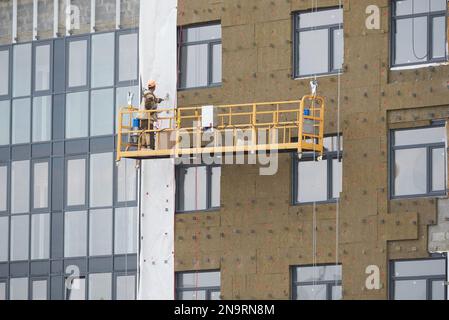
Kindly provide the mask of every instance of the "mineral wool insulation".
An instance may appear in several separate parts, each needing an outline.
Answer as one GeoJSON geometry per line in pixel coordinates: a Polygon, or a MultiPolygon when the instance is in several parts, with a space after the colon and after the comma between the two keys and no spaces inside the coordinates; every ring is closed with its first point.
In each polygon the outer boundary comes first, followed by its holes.
{"type": "MultiPolygon", "coordinates": [[[[140,238],[138,300],[169,300],[174,299],[174,232],[175,190],[174,159],[153,159],[151,160],[143,160],[141,166],[140,221],[141,234],[140,238]]],[[[154,79],[157,83],[156,96],[166,99],[159,108],[176,107],[177,81],[177,0],[140,0],[139,54],[140,78],[142,84],[146,84],[149,79],[154,79]]]]}

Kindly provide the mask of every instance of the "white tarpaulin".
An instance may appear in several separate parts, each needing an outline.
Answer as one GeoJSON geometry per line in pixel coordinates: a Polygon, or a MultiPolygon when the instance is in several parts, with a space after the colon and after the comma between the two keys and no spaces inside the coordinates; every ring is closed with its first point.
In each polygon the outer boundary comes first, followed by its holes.
{"type": "MultiPolygon", "coordinates": [[[[138,300],[174,300],[174,228],[175,194],[175,172],[173,159],[142,160],[140,203],[140,225],[141,229],[138,300]]],[[[177,85],[177,0],[140,0],[140,14],[139,43],[140,49],[139,58],[141,83],[145,85],[149,79],[154,79],[157,83],[156,95],[166,100],[158,107],[176,107],[177,85]]]]}

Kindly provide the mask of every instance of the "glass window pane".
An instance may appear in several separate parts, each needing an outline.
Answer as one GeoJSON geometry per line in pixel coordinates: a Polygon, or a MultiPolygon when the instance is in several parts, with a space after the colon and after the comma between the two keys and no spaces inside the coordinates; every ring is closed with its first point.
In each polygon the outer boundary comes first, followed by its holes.
{"type": "Polygon", "coordinates": [[[297,201],[301,203],[307,202],[322,201],[326,201],[328,197],[327,194],[327,161],[300,161],[298,164],[298,190],[297,201]]]}
{"type": "Polygon", "coordinates": [[[221,201],[220,203],[221,191],[221,167],[212,167],[211,170],[212,174],[211,181],[211,206],[214,208],[220,207],[221,201]]]}
{"type": "Polygon", "coordinates": [[[395,60],[395,64],[407,64],[425,61],[428,59],[427,36],[427,17],[419,17],[412,19],[401,19],[396,21],[395,50],[396,55],[395,60]]]}
{"type": "Polygon", "coordinates": [[[0,212],[8,210],[7,209],[7,200],[8,180],[8,167],[6,166],[0,166],[0,212]]]}
{"type": "Polygon", "coordinates": [[[8,145],[10,142],[10,101],[8,100],[3,100],[5,101],[0,101],[0,114],[2,114],[2,117],[0,117],[0,145],[8,145]]]}
{"type": "Polygon", "coordinates": [[[119,36],[119,66],[118,70],[119,74],[119,82],[137,80],[137,69],[138,53],[137,55],[138,47],[138,38],[136,32],[131,34],[124,34],[119,36]]]}
{"type": "Polygon", "coordinates": [[[114,235],[115,239],[114,241],[115,245],[114,250],[115,254],[129,254],[137,252],[137,233],[138,221],[137,208],[116,208],[115,211],[115,226],[114,235]]]}
{"type": "Polygon", "coordinates": [[[212,52],[212,82],[215,83],[221,83],[222,81],[222,44],[215,44],[217,45],[213,45],[212,52]]]}
{"type": "Polygon", "coordinates": [[[6,283],[2,282],[0,282],[0,301],[5,301],[6,299],[6,283]]]}
{"type": "Polygon", "coordinates": [[[10,241],[11,251],[11,261],[21,261],[29,259],[29,215],[25,215],[21,216],[11,216],[11,237],[10,241]]]}
{"type": "Polygon", "coordinates": [[[113,153],[103,153],[101,154],[92,154],[90,158],[90,207],[103,207],[112,205],[113,177],[113,153]]]}
{"type": "Polygon", "coordinates": [[[135,300],[135,295],[136,287],[135,289],[136,281],[135,276],[133,275],[129,275],[127,276],[117,276],[116,299],[119,300],[135,300]]]}
{"type": "Polygon", "coordinates": [[[12,143],[15,144],[30,143],[30,136],[31,112],[30,99],[28,98],[13,100],[12,109],[12,143]]]}
{"type": "Polygon", "coordinates": [[[79,278],[77,279],[72,279],[71,283],[69,288],[66,288],[66,300],[85,300],[86,280],[83,278],[79,278]]]}
{"type": "Polygon", "coordinates": [[[208,86],[208,44],[202,44],[200,45],[195,45],[183,46],[181,50],[181,88],[190,88],[208,86]]]}
{"type": "Polygon", "coordinates": [[[112,285],[111,281],[112,277],[110,273],[104,273],[100,274],[89,274],[89,300],[111,300],[112,289],[112,285]]]}
{"type": "Polygon", "coordinates": [[[80,92],[74,93],[67,94],[66,105],[66,139],[76,138],[87,137],[88,133],[88,92],[80,92]]]}
{"type": "Polygon", "coordinates": [[[0,74],[0,96],[9,94],[9,50],[1,50],[0,53],[0,70],[3,70],[0,74]]]}
{"type": "Polygon", "coordinates": [[[109,135],[113,134],[113,121],[114,117],[113,114],[114,110],[113,93],[113,89],[106,89],[102,90],[96,90],[91,92],[91,104],[90,135],[92,136],[109,135]]]}
{"type": "Polygon", "coordinates": [[[405,261],[401,261],[395,262],[395,276],[397,277],[418,276],[445,275],[446,271],[445,270],[445,259],[434,259],[432,260],[427,260],[405,261]]]}
{"type": "Polygon", "coordinates": [[[445,143],[446,139],[446,131],[445,127],[431,127],[429,128],[418,129],[406,130],[398,130],[394,132],[395,146],[401,146],[421,144],[436,143],[445,143]]]}
{"type": "Polygon", "coordinates": [[[327,300],[327,286],[325,285],[310,285],[304,286],[302,285],[297,287],[297,294],[296,296],[298,300],[327,300]]]}
{"type": "Polygon", "coordinates": [[[404,0],[400,1],[397,1],[396,10],[396,15],[407,15],[415,13],[415,14],[424,13],[431,11],[440,11],[446,9],[446,0],[429,0],[414,0],[404,0]]]}
{"type": "Polygon", "coordinates": [[[221,39],[222,34],[221,31],[221,24],[216,24],[214,25],[209,25],[193,27],[185,28],[182,31],[182,36],[183,42],[192,42],[210,40],[214,40],[221,39]]]}
{"type": "Polygon", "coordinates": [[[31,260],[47,259],[49,258],[50,240],[50,214],[36,214],[32,215],[31,254],[31,260]]]}
{"type": "Polygon", "coordinates": [[[48,196],[49,188],[48,181],[49,177],[48,166],[48,162],[39,162],[34,164],[34,175],[33,180],[34,184],[33,189],[33,208],[37,209],[44,208],[48,208],[48,196]]]}
{"type": "Polygon", "coordinates": [[[131,159],[123,159],[118,163],[117,172],[117,201],[119,202],[136,201],[137,174],[136,165],[136,161],[131,159]]]}
{"type": "Polygon", "coordinates": [[[395,290],[394,295],[395,300],[427,300],[426,285],[426,280],[396,280],[394,290],[395,290]]]}
{"type": "Polygon", "coordinates": [[[0,262],[7,262],[8,260],[9,240],[9,217],[0,217],[0,262]]]}
{"type": "Polygon", "coordinates": [[[323,10],[315,12],[309,13],[304,13],[299,16],[300,28],[314,27],[326,25],[331,25],[343,23],[343,9],[334,9],[332,10],[323,10]]]}
{"type": "MultiPolygon", "coordinates": [[[[139,99],[140,99],[139,87],[137,86],[134,86],[130,87],[120,87],[116,89],[116,132],[118,127],[119,119],[119,112],[121,108],[127,107],[127,100],[128,94],[129,92],[133,94],[133,99],[132,103],[135,107],[136,106],[140,103],[139,99]]],[[[124,116],[124,121],[128,121],[129,123],[129,115],[128,118],[124,116]]]]}
{"type": "Polygon", "coordinates": [[[333,62],[333,68],[334,70],[338,70],[342,69],[344,60],[344,34],[343,29],[333,30],[333,41],[334,45],[333,62]]]}
{"type": "Polygon", "coordinates": [[[28,300],[28,278],[11,278],[10,281],[10,300],[28,300]]]}
{"type": "Polygon", "coordinates": [[[70,41],[69,44],[68,81],[69,87],[73,87],[86,86],[87,82],[87,40],[79,40],[77,41],[70,41]]]}
{"type": "Polygon", "coordinates": [[[45,45],[35,46],[35,86],[34,91],[50,90],[50,45],[49,44],[45,45]]]}
{"type": "Polygon", "coordinates": [[[202,166],[200,167],[190,167],[180,168],[180,180],[182,184],[178,194],[180,198],[179,200],[180,210],[183,211],[188,211],[203,210],[207,209],[207,166],[202,166]]]}
{"type": "Polygon", "coordinates": [[[446,20],[444,16],[442,17],[437,17],[433,19],[433,27],[432,44],[432,48],[433,58],[442,58],[446,57],[446,20]]]}
{"type": "Polygon", "coordinates": [[[47,300],[47,280],[36,280],[32,282],[32,300],[47,300]]]}
{"type": "Polygon", "coordinates": [[[395,196],[410,195],[418,195],[427,193],[427,162],[426,158],[427,150],[424,148],[415,148],[417,149],[395,150],[395,161],[394,194],[395,196]]]}
{"type": "Polygon", "coordinates": [[[89,256],[95,256],[108,255],[112,254],[112,233],[113,229],[112,224],[112,209],[105,209],[103,210],[91,210],[89,220],[90,218],[89,227],[89,256]]]}
{"type": "Polygon", "coordinates": [[[74,159],[67,161],[67,206],[71,206],[84,205],[86,201],[85,202],[85,197],[86,161],[85,159],[74,159]]]}
{"type": "Polygon", "coordinates": [[[177,282],[176,284],[178,288],[186,288],[209,287],[220,287],[221,278],[219,270],[214,272],[191,272],[179,273],[178,276],[177,282]]]}
{"type": "Polygon", "coordinates": [[[15,214],[18,213],[29,213],[29,201],[30,173],[30,162],[27,160],[24,161],[20,161],[12,162],[11,167],[11,213],[15,214]]]}
{"type": "Polygon", "coordinates": [[[84,211],[80,212],[66,212],[65,215],[64,243],[64,257],[81,257],[86,256],[87,246],[87,213],[84,211]]]}
{"type": "Polygon", "coordinates": [[[51,136],[52,108],[52,100],[51,96],[43,96],[41,97],[35,97],[33,101],[33,142],[40,142],[47,141],[51,140],[51,136]]]}
{"type": "Polygon", "coordinates": [[[13,46],[13,97],[29,96],[31,92],[31,48],[32,50],[31,44],[25,44],[21,45],[17,45],[13,46]]]}
{"type": "Polygon", "coordinates": [[[333,286],[332,289],[332,300],[342,300],[342,286],[333,286]]]}
{"type": "Polygon", "coordinates": [[[342,279],[342,270],[341,265],[337,266],[333,265],[329,265],[327,266],[305,267],[298,267],[296,270],[296,277],[298,282],[326,281],[333,281],[342,279]]]}
{"type": "Polygon", "coordinates": [[[337,159],[333,159],[332,162],[333,167],[332,174],[332,194],[333,192],[332,198],[336,199],[340,197],[340,193],[342,190],[342,162],[337,159]]]}
{"type": "Polygon", "coordinates": [[[96,88],[100,87],[104,87],[113,85],[114,81],[114,54],[115,42],[114,44],[115,34],[113,33],[105,33],[105,34],[92,35],[91,78],[91,87],[96,88]]]}
{"type": "Polygon", "coordinates": [[[309,75],[329,72],[329,50],[328,29],[324,30],[317,30],[300,32],[299,38],[299,75],[309,75]],[[321,54],[317,54],[318,51],[321,54]]]}
{"type": "Polygon", "coordinates": [[[206,300],[206,291],[201,290],[199,291],[181,291],[179,294],[179,300],[206,300]]]}
{"type": "Polygon", "coordinates": [[[443,281],[432,281],[432,300],[445,300],[445,295],[446,289],[445,282],[443,281]]]}
{"type": "Polygon", "coordinates": [[[211,300],[221,300],[221,296],[220,291],[215,291],[211,292],[211,300]]]}
{"type": "Polygon", "coordinates": [[[446,189],[446,179],[445,160],[446,153],[444,147],[439,149],[433,149],[432,152],[432,191],[442,191],[446,189]]]}

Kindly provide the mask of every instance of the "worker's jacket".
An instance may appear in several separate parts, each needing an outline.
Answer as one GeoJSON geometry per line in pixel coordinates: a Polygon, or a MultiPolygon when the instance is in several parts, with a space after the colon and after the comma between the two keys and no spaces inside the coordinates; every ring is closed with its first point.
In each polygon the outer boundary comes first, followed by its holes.
{"type": "MultiPolygon", "coordinates": [[[[157,109],[157,105],[163,101],[162,99],[156,97],[153,90],[148,89],[144,91],[142,102],[142,106],[144,106],[145,110],[155,110],[157,109]]],[[[157,114],[153,112],[150,120],[155,121],[157,121],[157,114]]],[[[139,117],[142,119],[148,119],[148,115],[147,114],[143,114],[139,117]]]]}

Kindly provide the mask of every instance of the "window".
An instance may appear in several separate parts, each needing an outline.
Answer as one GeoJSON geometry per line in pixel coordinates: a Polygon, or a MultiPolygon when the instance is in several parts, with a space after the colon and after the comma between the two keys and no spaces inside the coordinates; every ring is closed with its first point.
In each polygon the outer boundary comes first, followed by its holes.
{"type": "Polygon", "coordinates": [[[100,154],[92,154],[90,158],[90,207],[103,207],[112,205],[112,201],[113,183],[112,184],[113,176],[113,157],[112,153],[104,153],[100,154]]]}
{"type": "Polygon", "coordinates": [[[89,300],[111,300],[112,290],[112,275],[109,273],[101,273],[97,274],[89,274],[89,300]]]}
{"type": "Polygon", "coordinates": [[[293,300],[342,300],[342,269],[341,265],[323,265],[321,266],[305,266],[293,267],[292,272],[292,296],[293,300]]]}
{"type": "Polygon", "coordinates": [[[32,214],[31,235],[31,259],[36,260],[49,259],[50,239],[50,214],[32,214]]]}
{"type": "Polygon", "coordinates": [[[136,298],[136,276],[134,275],[117,275],[116,280],[116,300],[135,300],[136,298]]]}
{"type": "Polygon", "coordinates": [[[47,300],[48,293],[47,292],[48,288],[47,287],[47,280],[32,280],[32,300],[47,300]]]}
{"type": "Polygon", "coordinates": [[[0,74],[0,96],[8,96],[9,94],[9,67],[10,53],[9,49],[3,49],[1,50],[0,51],[0,70],[3,70],[0,74]]]}
{"type": "Polygon", "coordinates": [[[102,90],[96,90],[91,92],[91,105],[90,110],[91,114],[90,121],[90,135],[93,136],[109,135],[113,134],[113,124],[114,102],[113,89],[106,89],[102,90]]]}
{"type": "Polygon", "coordinates": [[[6,282],[1,281],[0,284],[0,301],[5,301],[6,299],[6,282]]]}
{"type": "Polygon", "coordinates": [[[88,41],[83,39],[81,40],[70,40],[68,47],[68,87],[72,88],[77,87],[83,87],[87,86],[88,47],[88,41]]]}
{"type": "Polygon", "coordinates": [[[303,12],[293,15],[295,29],[293,42],[294,44],[294,78],[301,77],[324,74],[337,73],[341,71],[344,59],[344,52],[343,9],[327,9],[314,12],[303,12]]]}
{"type": "Polygon", "coordinates": [[[198,211],[212,209],[220,207],[220,192],[221,170],[221,166],[184,166],[180,165],[176,169],[177,195],[176,193],[177,212],[198,211]]]}
{"type": "Polygon", "coordinates": [[[184,272],[176,273],[176,296],[177,300],[220,300],[220,285],[221,281],[220,276],[220,271],[212,271],[208,272],[184,272]]]}
{"type": "Polygon", "coordinates": [[[22,144],[30,142],[30,136],[31,114],[30,98],[21,99],[13,100],[12,109],[12,144],[22,144]]]}
{"type": "Polygon", "coordinates": [[[108,255],[112,254],[112,234],[113,230],[112,215],[112,209],[105,209],[101,210],[91,210],[89,214],[89,256],[97,256],[108,255]]]}
{"type": "Polygon", "coordinates": [[[24,277],[25,278],[11,278],[10,281],[10,300],[28,300],[28,278],[24,277]]]}
{"type": "Polygon", "coordinates": [[[7,262],[8,260],[9,240],[9,217],[4,217],[0,216],[0,262],[7,262]]]}
{"type": "MultiPolygon", "coordinates": [[[[133,95],[133,105],[139,104],[140,103],[139,99],[140,95],[138,86],[133,86],[129,87],[118,87],[116,90],[116,131],[117,131],[119,120],[119,113],[120,109],[127,106],[128,105],[127,101],[128,93],[134,94],[133,95]]],[[[129,115],[128,118],[124,115],[124,121],[129,121],[129,115]]]]}
{"type": "Polygon", "coordinates": [[[117,177],[116,181],[117,185],[117,202],[121,203],[124,202],[136,202],[137,174],[136,165],[136,161],[131,159],[122,159],[117,165],[117,177]]]}
{"type": "Polygon", "coordinates": [[[445,61],[447,60],[446,33],[446,12],[447,0],[396,0],[392,2],[392,66],[403,66],[445,61]]]}
{"type": "Polygon", "coordinates": [[[67,139],[87,137],[88,135],[88,99],[88,92],[79,92],[67,94],[66,103],[66,137],[67,139]]]}
{"type": "Polygon", "coordinates": [[[138,219],[137,208],[115,208],[115,226],[114,235],[115,239],[114,242],[115,246],[114,251],[115,254],[131,254],[137,252],[137,237],[138,219]]]}
{"type": "Polygon", "coordinates": [[[397,300],[446,300],[446,288],[445,284],[446,280],[446,258],[434,258],[436,259],[418,260],[412,260],[392,261],[390,265],[390,298],[397,300]]]}
{"type": "Polygon", "coordinates": [[[67,179],[66,196],[67,206],[84,206],[86,202],[86,184],[85,186],[86,178],[86,159],[69,159],[67,162],[67,179]]]}
{"type": "MultiPolygon", "coordinates": [[[[68,300],[85,300],[86,298],[86,279],[82,277],[78,278],[72,278],[68,286],[66,286],[66,292],[65,299],[68,300]]],[[[66,278],[66,284],[68,280],[66,278]]]]}
{"type": "Polygon", "coordinates": [[[66,258],[75,257],[81,257],[86,256],[87,248],[87,214],[84,210],[79,212],[66,212],[65,215],[64,238],[64,255],[66,258]]]}
{"type": "Polygon", "coordinates": [[[19,216],[11,216],[11,230],[10,247],[11,261],[23,261],[29,259],[29,215],[23,215],[19,216]]]}
{"type": "Polygon", "coordinates": [[[32,130],[33,142],[43,142],[51,140],[51,134],[52,110],[52,96],[41,96],[33,98],[33,117],[32,130]]]}
{"type": "Polygon", "coordinates": [[[180,89],[196,88],[221,85],[222,64],[221,24],[210,24],[206,25],[182,28],[180,32],[180,52],[181,56],[180,69],[180,89]]]}
{"type": "Polygon", "coordinates": [[[118,44],[118,82],[123,82],[137,80],[138,76],[138,37],[137,33],[128,33],[126,34],[120,34],[118,44]]]}
{"type": "Polygon", "coordinates": [[[48,44],[41,45],[35,46],[35,57],[34,55],[35,62],[34,85],[34,91],[50,91],[50,85],[51,77],[50,79],[51,71],[51,46],[52,45],[48,44]]]}
{"type": "Polygon", "coordinates": [[[91,78],[91,88],[97,88],[111,86],[114,84],[114,61],[115,33],[106,33],[102,34],[92,35],[92,45],[91,78]]]}
{"type": "Polygon", "coordinates": [[[0,101],[0,114],[2,114],[2,117],[0,117],[0,145],[8,145],[10,142],[10,101],[8,100],[3,100],[5,101],[0,101]]]}
{"type": "Polygon", "coordinates": [[[46,161],[42,162],[35,162],[33,165],[33,209],[45,209],[49,207],[48,203],[49,195],[49,163],[46,161]]]}
{"type": "Polygon", "coordinates": [[[8,167],[5,165],[1,165],[0,163],[0,212],[4,212],[7,211],[8,188],[8,167]]]}
{"type": "Polygon", "coordinates": [[[31,48],[31,44],[24,44],[22,45],[17,45],[13,46],[13,96],[18,97],[29,96],[31,92],[31,48]]]}
{"type": "Polygon", "coordinates": [[[322,161],[315,161],[317,156],[312,153],[305,153],[300,161],[294,154],[293,171],[293,181],[294,185],[293,200],[293,204],[302,204],[316,202],[329,202],[336,201],[339,197],[342,187],[342,139],[336,136],[324,138],[325,155],[322,161]]]}
{"type": "Polygon", "coordinates": [[[20,161],[12,162],[11,167],[11,214],[27,213],[29,212],[30,176],[30,163],[29,159],[24,161],[20,161]]]}
{"type": "Polygon", "coordinates": [[[391,189],[393,198],[400,197],[435,195],[444,195],[446,191],[446,171],[445,167],[446,157],[445,147],[446,139],[446,130],[444,126],[435,126],[426,128],[393,130],[391,134],[392,155],[391,164],[391,189]]]}

